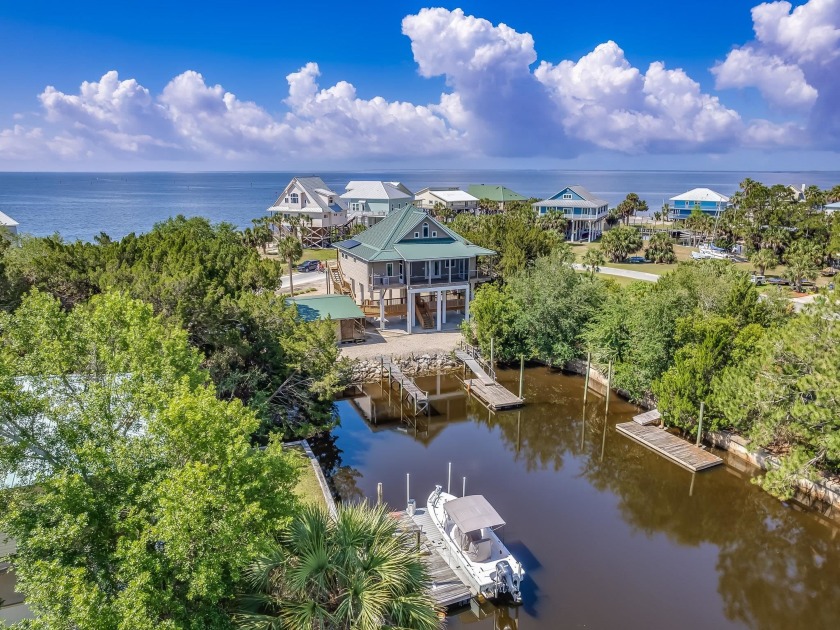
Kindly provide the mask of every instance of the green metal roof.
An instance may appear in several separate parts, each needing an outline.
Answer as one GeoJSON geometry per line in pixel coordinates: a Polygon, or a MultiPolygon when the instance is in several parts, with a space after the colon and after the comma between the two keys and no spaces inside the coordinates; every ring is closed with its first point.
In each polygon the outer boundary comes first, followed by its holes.
{"type": "Polygon", "coordinates": [[[416,261],[445,258],[466,258],[474,256],[496,254],[491,250],[474,245],[456,241],[447,243],[400,243],[395,245],[395,249],[402,259],[408,261],[416,261]]]}
{"type": "Polygon", "coordinates": [[[287,299],[287,303],[296,304],[298,315],[306,322],[328,319],[336,320],[364,318],[364,314],[361,310],[349,296],[341,295],[327,295],[323,296],[300,297],[287,299]]]}
{"type": "Polygon", "coordinates": [[[496,202],[525,201],[527,198],[501,185],[478,185],[474,184],[469,186],[468,193],[479,199],[487,199],[496,202]]]}
{"type": "Polygon", "coordinates": [[[405,259],[397,249],[397,244],[401,248],[407,244],[411,245],[411,251],[417,251],[416,247],[427,248],[424,256],[417,255],[416,261],[432,258],[455,258],[482,255],[495,255],[495,251],[477,247],[420,209],[410,205],[405,208],[393,211],[375,225],[350,239],[334,244],[336,248],[364,261],[389,261],[405,259]],[[437,238],[427,239],[411,239],[411,243],[400,243],[421,221],[429,221],[431,230],[438,232],[441,236],[437,238]],[[464,247],[471,248],[469,253],[464,253],[464,247]],[[434,254],[430,253],[434,245],[434,254]]]}

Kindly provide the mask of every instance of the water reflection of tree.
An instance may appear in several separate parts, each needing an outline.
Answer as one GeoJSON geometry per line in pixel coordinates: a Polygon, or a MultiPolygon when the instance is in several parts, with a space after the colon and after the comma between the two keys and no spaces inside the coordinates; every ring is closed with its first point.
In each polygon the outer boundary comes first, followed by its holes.
{"type": "Polygon", "coordinates": [[[358,485],[358,480],[363,476],[360,471],[352,467],[342,465],[342,450],[337,445],[337,437],[328,431],[309,439],[310,445],[321,467],[335,498],[343,502],[361,501],[365,495],[358,485]]]}
{"type": "MultiPolygon", "coordinates": [[[[527,471],[550,468],[558,472],[563,466],[565,453],[579,451],[581,444],[581,433],[583,422],[583,410],[578,414],[569,414],[568,410],[582,407],[579,399],[566,399],[561,397],[552,399],[552,404],[531,405],[526,411],[511,411],[495,414],[479,413],[478,418],[479,422],[491,428],[498,428],[508,449],[513,452],[515,461],[524,461],[527,471]]],[[[603,412],[603,403],[588,405],[586,412],[587,432],[598,420],[598,414],[603,412]]]]}
{"type": "Polygon", "coordinates": [[[814,628],[835,627],[840,616],[840,551],[830,532],[812,516],[797,512],[722,470],[697,474],[692,496],[689,495],[691,476],[665,461],[652,460],[649,453],[609,429],[607,454],[601,462],[601,431],[594,431],[584,444],[588,454],[583,474],[595,488],[612,492],[620,499],[619,508],[625,521],[647,534],[664,533],[678,544],[694,546],[707,543],[718,546],[719,588],[726,616],[755,628],[783,629],[806,626],[814,628]]]}

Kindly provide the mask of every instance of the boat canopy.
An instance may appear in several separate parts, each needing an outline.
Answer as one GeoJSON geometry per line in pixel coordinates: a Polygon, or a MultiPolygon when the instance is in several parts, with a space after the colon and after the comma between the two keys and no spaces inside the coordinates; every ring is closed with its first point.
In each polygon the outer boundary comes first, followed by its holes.
{"type": "Polygon", "coordinates": [[[448,516],[462,532],[469,532],[478,530],[482,528],[493,528],[505,525],[504,521],[483,495],[472,495],[448,501],[443,505],[445,511],[448,516]]]}

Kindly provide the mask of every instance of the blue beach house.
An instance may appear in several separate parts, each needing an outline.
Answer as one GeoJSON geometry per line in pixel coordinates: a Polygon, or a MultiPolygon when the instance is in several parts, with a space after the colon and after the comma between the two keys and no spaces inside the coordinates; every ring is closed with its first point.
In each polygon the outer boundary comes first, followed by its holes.
{"type": "Polygon", "coordinates": [[[380,221],[391,212],[404,208],[413,203],[414,199],[414,194],[400,182],[368,181],[350,181],[345,188],[346,192],[340,198],[346,203],[349,211],[349,218],[366,227],[371,227],[380,221]]]}
{"type": "Polygon", "coordinates": [[[568,223],[566,230],[566,239],[570,241],[592,241],[598,238],[603,231],[604,222],[608,212],[608,202],[597,197],[581,186],[569,186],[547,199],[535,202],[532,206],[540,217],[554,211],[561,212],[568,223]]]}
{"type": "Polygon", "coordinates": [[[730,198],[707,188],[696,188],[683,194],[673,197],[669,200],[670,204],[670,218],[675,220],[686,219],[695,207],[699,207],[701,211],[716,219],[728,206],[730,198]]]}

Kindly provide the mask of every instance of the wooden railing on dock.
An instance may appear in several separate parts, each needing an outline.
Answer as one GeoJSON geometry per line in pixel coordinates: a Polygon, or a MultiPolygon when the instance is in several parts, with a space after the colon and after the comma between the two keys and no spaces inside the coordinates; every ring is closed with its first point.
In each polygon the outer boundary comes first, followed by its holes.
{"type": "Polygon", "coordinates": [[[482,358],[478,349],[462,341],[459,348],[455,350],[455,357],[464,364],[465,372],[463,381],[469,394],[473,395],[477,398],[486,406],[493,411],[509,409],[520,407],[524,404],[524,399],[515,395],[497,382],[495,370],[487,361],[482,358]],[[465,376],[467,367],[476,377],[471,379],[465,376]]]}
{"type": "Polygon", "coordinates": [[[403,374],[401,370],[398,366],[391,362],[389,358],[381,357],[382,374],[387,373],[388,387],[392,389],[398,386],[401,400],[406,401],[409,405],[413,405],[414,416],[416,425],[416,417],[422,414],[430,413],[428,393],[418,387],[413,379],[403,374]]]}

